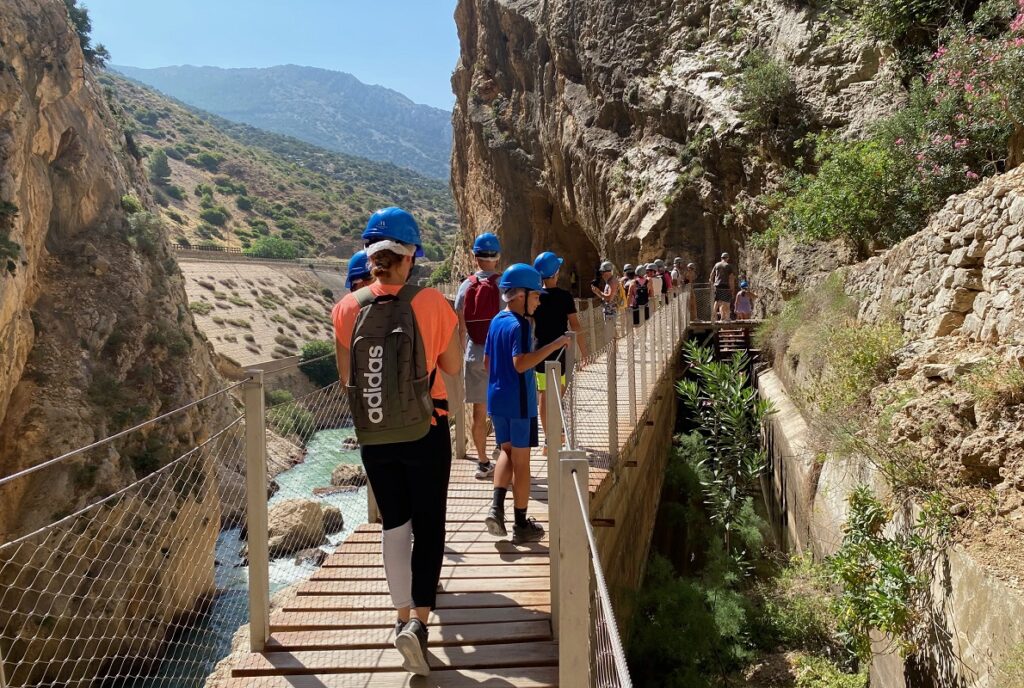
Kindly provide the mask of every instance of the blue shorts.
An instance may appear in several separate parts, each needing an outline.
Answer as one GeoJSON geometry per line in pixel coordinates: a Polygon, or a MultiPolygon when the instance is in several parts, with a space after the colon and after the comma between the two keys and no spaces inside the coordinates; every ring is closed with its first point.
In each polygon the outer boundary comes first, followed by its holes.
{"type": "Polygon", "coordinates": [[[526,448],[537,447],[539,443],[538,423],[536,417],[530,418],[515,418],[491,415],[491,419],[495,434],[496,441],[499,446],[509,442],[513,448],[526,448]]]}

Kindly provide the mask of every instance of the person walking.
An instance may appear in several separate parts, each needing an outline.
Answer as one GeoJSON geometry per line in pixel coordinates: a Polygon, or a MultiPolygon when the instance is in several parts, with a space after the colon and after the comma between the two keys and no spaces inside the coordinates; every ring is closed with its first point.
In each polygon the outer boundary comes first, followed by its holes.
{"type": "Polygon", "coordinates": [[[423,255],[418,225],[409,213],[394,206],[373,213],[362,236],[366,243],[366,253],[376,282],[342,298],[332,313],[336,337],[336,355],[341,384],[346,389],[365,470],[382,518],[382,550],[386,582],[397,614],[395,643],[407,671],[423,676],[430,672],[426,654],[429,613],[435,606],[444,550],[447,496],[452,457],[445,385],[438,369],[452,375],[460,373],[462,360],[457,317],[440,291],[406,284],[417,257],[423,255]]]}
{"type": "Polygon", "coordinates": [[[642,265],[634,272],[632,272],[633,265],[626,265],[632,275],[627,293],[626,301],[633,314],[633,322],[636,327],[648,319],[649,315],[648,309],[649,297],[648,283],[645,274],[646,266],[642,265]]]}
{"type": "Polygon", "coordinates": [[[731,316],[730,310],[736,291],[736,283],[735,272],[730,262],[730,255],[726,252],[722,252],[720,261],[714,265],[710,277],[714,290],[714,315],[712,319],[729,320],[731,316]]]}
{"type": "Polygon", "coordinates": [[[591,283],[591,291],[597,297],[605,319],[614,319],[617,313],[620,296],[618,279],[614,275],[614,265],[609,261],[605,261],[600,264],[595,278],[591,283]]]}
{"type": "Polygon", "coordinates": [[[749,289],[749,284],[746,280],[742,280],[739,285],[739,290],[736,295],[733,305],[737,320],[749,320],[752,316],[754,301],[759,297],[756,293],[749,289]]]}
{"type": "Polygon", "coordinates": [[[507,537],[504,506],[508,485],[512,482],[514,515],[513,537],[516,542],[536,541],[543,538],[544,528],[526,516],[531,485],[530,449],[539,445],[537,418],[536,382],[534,368],[548,356],[567,345],[572,340],[565,334],[534,351],[532,345],[533,338],[528,317],[534,314],[543,291],[541,275],[534,267],[521,263],[507,267],[498,283],[506,306],[491,322],[485,346],[485,353],[489,376],[487,404],[500,451],[495,472],[492,504],[485,519],[485,527],[492,536],[507,537]]]}
{"type": "Polygon", "coordinates": [[[683,280],[681,285],[684,289],[688,288],[689,294],[688,298],[689,302],[690,320],[696,320],[697,316],[696,284],[697,274],[697,267],[695,263],[691,262],[687,264],[683,276],[683,280]]]}
{"type": "Polygon", "coordinates": [[[349,291],[355,291],[365,286],[369,286],[374,280],[369,267],[365,250],[359,250],[350,259],[347,268],[347,272],[345,286],[349,291]]]}
{"type": "Polygon", "coordinates": [[[680,293],[683,285],[683,279],[685,270],[682,258],[677,257],[673,259],[673,267],[670,274],[672,283],[674,288],[677,293],[680,293]]]}
{"type": "MultiPolygon", "coordinates": [[[[574,299],[571,293],[557,286],[563,259],[549,251],[539,254],[532,265],[541,275],[544,291],[540,296],[539,304],[533,314],[536,342],[539,347],[543,347],[570,331],[581,333],[582,329],[574,299]]],[[[565,349],[561,348],[552,352],[535,367],[537,389],[539,396],[540,419],[547,437],[546,418],[546,384],[545,365],[547,361],[558,361],[562,364],[561,391],[565,391],[567,362],[563,354],[565,349]]],[[[583,337],[577,337],[581,357],[584,361],[587,356],[586,344],[583,337]]]]}
{"type": "Polygon", "coordinates": [[[657,271],[656,264],[652,262],[645,266],[646,277],[648,288],[649,299],[654,302],[656,307],[661,298],[663,283],[657,271]]]}
{"type": "Polygon", "coordinates": [[[494,466],[486,452],[487,426],[486,402],[487,398],[487,371],[484,361],[484,345],[491,320],[497,315],[501,307],[496,268],[500,257],[501,246],[498,237],[489,231],[476,237],[472,249],[478,270],[461,283],[457,291],[454,304],[459,320],[459,331],[464,350],[465,370],[465,401],[472,405],[471,437],[477,453],[478,466],[475,478],[483,480],[493,477],[494,466]]]}
{"type": "Polygon", "coordinates": [[[662,295],[664,303],[667,305],[672,297],[673,283],[670,275],[667,269],[665,261],[661,259],[656,259],[655,264],[656,270],[659,277],[662,281],[662,295]]]}

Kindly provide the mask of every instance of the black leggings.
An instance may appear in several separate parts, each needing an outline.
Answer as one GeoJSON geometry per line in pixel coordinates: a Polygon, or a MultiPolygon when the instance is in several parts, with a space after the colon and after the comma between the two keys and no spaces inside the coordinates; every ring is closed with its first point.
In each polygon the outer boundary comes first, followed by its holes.
{"type": "Polygon", "coordinates": [[[386,573],[395,606],[407,606],[409,593],[404,560],[408,550],[402,551],[405,542],[394,539],[411,521],[411,606],[434,608],[444,551],[447,497],[452,458],[448,418],[442,417],[441,422],[431,428],[426,436],[417,441],[384,445],[361,446],[361,457],[383,521],[384,536],[383,549],[386,573]],[[390,543],[388,531],[392,531],[390,543]]]}

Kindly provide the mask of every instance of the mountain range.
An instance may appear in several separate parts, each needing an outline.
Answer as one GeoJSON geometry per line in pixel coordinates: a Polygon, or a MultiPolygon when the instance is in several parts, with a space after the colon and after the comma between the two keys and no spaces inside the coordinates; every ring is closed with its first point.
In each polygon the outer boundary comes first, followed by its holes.
{"type": "Polygon", "coordinates": [[[114,70],[188,104],[228,119],[296,138],[326,149],[386,162],[436,178],[448,179],[452,137],[451,112],[415,103],[401,93],[381,86],[364,84],[351,74],[317,68],[289,65],[261,68],[228,69],[185,65],[146,69],[127,66],[111,66],[114,70]]]}

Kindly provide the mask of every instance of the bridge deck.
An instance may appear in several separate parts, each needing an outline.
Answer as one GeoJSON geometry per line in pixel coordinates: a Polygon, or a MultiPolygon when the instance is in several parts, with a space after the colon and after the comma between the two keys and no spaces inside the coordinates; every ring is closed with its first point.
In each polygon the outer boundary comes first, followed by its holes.
{"type": "MultiPolygon", "coordinates": [[[[234,666],[228,688],[365,688],[495,686],[525,688],[558,686],[558,646],[552,637],[548,541],[519,545],[492,537],[482,528],[492,491],[491,482],[474,479],[475,460],[456,460],[453,465],[448,503],[448,532],[437,608],[430,619],[429,658],[433,673],[425,679],[412,677],[401,668],[401,655],[393,648],[395,614],[387,590],[381,558],[380,526],[361,525],[313,575],[282,602],[271,616],[271,635],[265,653],[247,655],[234,666]]],[[[607,369],[603,354],[576,379],[574,443],[591,455],[590,492],[597,492],[606,475],[609,430],[607,369]]],[[[629,400],[624,345],[619,343],[617,424],[619,445],[624,445],[632,431],[629,407],[632,402],[639,423],[643,423],[646,400],[640,399],[640,380],[637,372],[637,402],[629,400]]],[[[547,527],[547,461],[542,447],[532,452],[532,488],[529,514],[547,527]]],[[[637,367],[642,347],[636,342],[637,367]]]]}

